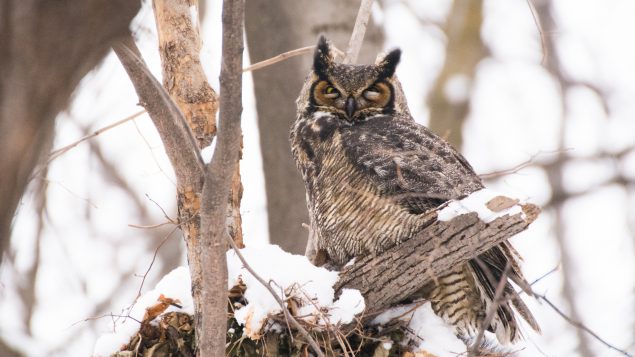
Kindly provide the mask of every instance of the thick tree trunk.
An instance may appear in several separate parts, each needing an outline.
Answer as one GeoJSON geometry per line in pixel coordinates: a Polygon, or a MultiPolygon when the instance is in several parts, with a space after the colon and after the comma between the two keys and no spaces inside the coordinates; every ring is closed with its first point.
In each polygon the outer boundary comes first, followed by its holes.
{"type": "MultiPolygon", "coordinates": [[[[311,65],[312,57],[307,55],[293,58],[257,71],[253,73],[257,105],[259,129],[265,176],[270,241],[293,253],[304,253],[308,234],[301,224],[309,222],[305,198],[304,185],[292,159],[288,137],[290,128],[296,117],[295,101],[311,65]]],[[[319,34],[324,33],[338,48],[345,50],[352,32],[361,1],[335,1],[285,0],[281,1],[251,0],[246,3],[246,26],[248,47],[252,63],[260,61],[290,50],[315,44],[319,34]]],[[[372,63],[382,46],[383,38],[381,30],[375,26],[370,26],[366,34],[360,57],[359,63],[372,63]]]]}
{"type": "Polygon", "coordinates": [[[0,3],[0,70],[2,80],[0,86],[0,177],[0,261],[7,246],[11,230],[11,223],[18,203],[31,177],[33,169],[45,152],[53,138],[55,116],[67,107],[72,92],[84,75],[102,59],[115,39],[127,33],[130,22],[141,6],[138,1],[118,0],[52,1],[20,0],[5,0],[0,3]]]}

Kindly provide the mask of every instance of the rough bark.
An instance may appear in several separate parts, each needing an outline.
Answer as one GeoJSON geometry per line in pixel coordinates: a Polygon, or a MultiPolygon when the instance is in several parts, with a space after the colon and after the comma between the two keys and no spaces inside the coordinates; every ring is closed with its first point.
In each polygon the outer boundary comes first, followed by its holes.
{"type": "MultiPolygon", "coordinates": [[[[216,116],[218,109],[218,96],[208,82],[200,61],[201,40],[199,30],[200,26],[197,18],[192,18],[190,8],[198,6],[195,0],[153,0],[153,6],[159,40],[159,51],[161,59],[163,78],[163,85],[181,111],[197,142],[199,149],[209,146],[216,135],[216,116]]],[[[228,201],[229,232],[239,246],[243,247],[240,207],[243,187],[241,182],[239,166],[237,165],[233,175],[232,186],[228,201]]],[[[199,220],[195,212],[190,212],[196,216],[193,220],[199,220]]]]}
{"type": "Polygon", "coordinates": [[[480,33],[483,16],[482,10],[483,4],[481,0],[473,1],[454,1],[444,29],[447,38],[446,57],[442,70],[430,94],[429,102],[430,110],[430,129],[445,137],[455,147],[460,150],[462,143],[462,127],[470,109],[470,91],[471,83],[474,79],[477,64],[487,55],[487,51],[480,37],[480,33]],[[450,82],[457,79],[463,81],[467,87],[465,96],[452,99],[446,95],[446,89],[450,82]]]}
{"type": "Polygon", "coordinates": [[[136,1],[108,0],[62,1],[7,0],[0,3],[0,102],[0,181],[0,262],[8,244],[13,217],[19,201],[30,179],[33,169],[46,151],[53,137],[55,116],[67,107],[71,94],[83,76],[103,58],[113,41],[127,33],[129,23],[141,5],[136,1]]]}
{"type": "Polygon", "coordinates": [[[340,278],[334,288],[339,292],[343,288],[352,288],[360,290],[365,299],[367,308],[366,314],[372,317],[375,313],[402,301],[411,296],[422,287],[452,267],[466,262],[524,230],[536,219],[540,210],[536,205],[526,204],[522,206],[523,212],[511,216],[507,215],[488,223],[481,221],[475,213],[464,214],[448,221],[436,221],[436,210],[428,216],[431,224],[415,237],[376,256],[372,255],[357,258],[354,264],[345,267],[340,274],[340,278]]]}
{"type": "MultiPolygon", "coordinates": [[[[254,72],[254,82],[257,105],[261,147],[265,177],[270,241],[288,251],[299,254],[304,253],[307,239],[307,232],[300,224],[309,223],[303,183],[291,156],[288,138],[290,128],[296,116],[295,100],[311,64],[311,56],[299,56],[254,72]]],[[[323,33],[344,51],[349,40],[361,1],[335,1],[286,0],[280,1],[252,0],[246,3],[246,29],[251,61],[257,62],[293,49],[316,44],[319,33],[323,33]]],[[[383,43],[382,31],[371,23],[366,33],[360,56],[360,62],[372,64],[383,43]]]]}
{"type": "Polygon", "coordinates": [[[227,288],[226,237],[228,233],[226,225],[227,200],[236,166],[238,165],[239,153],[241,145],[242,79],[244,0],[224,0],[222,14],[223,39],[222,44],[222,60],[220,78],[220,100],[221,104],[219,117],[220,125],[216,147],[212,160],[205,168],[205,179],[202,193],[201,228],[202,249],[199,253],[205,270],[203,276],[203,296],[201,315],[201,324],[197,323],[197,343],[201,356],[224,356],[226,338],[227,288]]]}
{"type": "Polygon", "coordinates": [[[198,19],[192,19],[190,7],[197,6],[196,1],[190,0],[153,0],[153,8],[156,22],[159,41],[159,51],[162,65],[163,85],[182,112],[197,141],[198,147],[201,149],[210,145],[216,133],[216,113],[218,109],[217,94],[209,84],[200,62],[201,39],[200,41],[198,19]]]}

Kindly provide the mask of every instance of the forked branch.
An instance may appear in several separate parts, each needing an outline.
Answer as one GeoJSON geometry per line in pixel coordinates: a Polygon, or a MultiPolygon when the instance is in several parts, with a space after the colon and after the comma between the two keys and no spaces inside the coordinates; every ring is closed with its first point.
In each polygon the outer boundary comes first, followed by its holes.
{"type": "Polygon", "coordinates": [[[177,178],[177,185],[184,186],[200,187],[200,180],[203,170],[203,162],[191,131],[179,109],[171,99],[169,95],[148,69],[141,56],[131,36],[125,41],[112,47],[119,58],[134,86],[141,104],[146,110],[158,131],[177,178]]]}

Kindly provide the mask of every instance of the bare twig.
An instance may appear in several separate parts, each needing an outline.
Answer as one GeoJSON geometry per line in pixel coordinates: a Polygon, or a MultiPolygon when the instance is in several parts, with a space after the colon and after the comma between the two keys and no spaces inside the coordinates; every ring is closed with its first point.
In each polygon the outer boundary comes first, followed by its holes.
{"type": "Polygon", "coordinates": [[[286,318],[307,340],[307,341],[318,356],[324,357],[324,354],[321,350],[316,342],[306,330],[298,322],[291,314],[283,301],[268,283],[255,272],[248,263],[236,245],[231,238],[227,236],[227,240],[244,266],[252,276],[268,290],[280,306],[286,318]]]}
{"type": "Polygon", "coordinates": [[[83,322],[86,322],[100,319],[105,317],[118,318],[116,319],[123,318],[128,319],[128,318],[140,324],[142,323],[142,322],[130,316],[129,314],[125,315],[120,315],[109,313],[107,314],[103,314],[103,315],[85,318],[84,320],[77,321],[71,325],[71,327],[83,322]]]}
{"type": "Polygon", "coordinates": [[[617,347],[609,343],[597,335],[597,334],[582,323],[578,321],[573,319],[566,314],[554,304],[544,295],[539,294],[535,294],[536,297],[546,302],[553,310],[570,324],[575,327],[584,331],[603,344],[609,348],[624,355],[630,357],[634,356],[628,352],[617,347]]]}
{"type": "MultiPolygon", "coordinates": [[[[557,265],[557,266],[553,268],[547,272],[530,283],[529,285],[532,286],[534,285],[548,276],[552,274],[560,269],[560,265],[557,265]]],[[[521,292],[522,294],[522,291],[521,292]]]]}
{"type": "Polygon", "coordinates": [[[314,45],[300,48],[283,53],[276,56],[256,63],[242,69],[242,71],[245,72],[254,71],[271,65],[285,60],[296,56],[313,53],[315,47],[314,45]]]}
{"type": "Polygon", "coordinates": [[[361,47],[366,30],[370,17],[373,0],[362,0],[356,20],[355,24],[343,62],[345,64],[351,64],[356,63],[361,47]]]}
{"type": "Polygon", "coordinates": [[[46,162],[47,164],[56,159],[81,143],[97,136],[107,131],[138,117],[147,111],[143,110],[117,121],[97,130],[90,134],[85,136],[78,140],[72,143],[51,152],[46,162]]]}
{"type": "MultiPolygon", "coordinates": [[[[243,68],[243,72],[255,71],[267,67],[276,63],[281,62],[290,58],[302,55],[314,53],[315,45],[311,45],[313,46],[308,46],[289,51],[251,65],[247,67],[243,68]]],[[[342,57],[344,56],[344,52],[338,49],[333,45],[331,43],[331,48],[336,55],[342,57]]]]}
{"type": "Polygon", "coordinates": [[[536,10],[533,4],[532,0],[526,0],[528,6],[532,15],[535,24],[539,32],[541,43],[542,54],[541,65],[545,65],[547,59],[548,53],[548,49],[545,38],[545,35],[537,15],[536,10]]]}
{"type": "Polygon", "coordinates": [[[559,155],[573,149],[565,149],[567,148],[559,150],[544,151],[542,150],[537,152],[531,155],[530,158],[518,164],[513,167],[508,169],[495,171],[489,173],[481,174],[480,173],[479,177],[484,180],[506,175],[511,174],[517,173],[521,170],[527,167],[535,165],[541,165],[544,163],[536,160],[540,156],[555,154],[559,155]]]}
{"type": "Polygon", "coordinates": [[[168,225],[172,225],[176,224],[173,222],[167,221],[165,222],[151,225],[147,225],[131,224],[133,223],[128,224],[128,227],[139,229],[150,229],[159,228],[168,225]]]}
{"type": "Polygon", "coordinates": [[[478,356],[481,343],[485,331],[488,327],[493,319],[501,303],[505,302],[508,297],[504,297],[503,294],[507,281],[507,276],[508,272],[511,267],[510,261],[507,261],[506,265],[503,271],[500,279],[497,283],[495,293],[482,324],[479,328],[477,336],[472,345],[469,349],[468,354],[470,356],[478,356]]]}
{"type": "Polygon", "coordinates": [[[153,199],[147,194],[146,193],[145,197],[157,206],[161,211],[166,219],[170,222],[176,224],[176,221],[170,217],[169,216],[161,205],[153,199]]]}
{"type": "Polygon", "coordinates": [[[142,280],[140,285],[136,296],[134,300],[136,302],[137,299],[141,296],[141,292],[143,288],[146,279],[156,259],[158,253],[161,247],[165,244],[168,239],[172,237],[173,233],[177,230],[178,226],[175,226],[163,239],[160,243],[156,248],[153,255],[152,259],[148,267],[145,272],[142,276],[142,280]]]}

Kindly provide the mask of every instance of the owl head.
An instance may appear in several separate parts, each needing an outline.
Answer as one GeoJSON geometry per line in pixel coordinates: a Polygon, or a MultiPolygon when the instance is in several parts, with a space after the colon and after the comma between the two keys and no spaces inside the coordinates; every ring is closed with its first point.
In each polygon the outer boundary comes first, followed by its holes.
{"type": "Polygon", "coordinates": [[[401,55],[401,51],[396,49],[378,57],[374,65],[349,65],[336,62],[330,44],[325,37],[321,36],[315,50],[312,69],[297,102],[299,112],[304,115],[317,111],[330,112],[349,122],[362,121],[379,114],[409,113],[401,90],[401,86],[395,75],[395,71],[401,55]]]}

